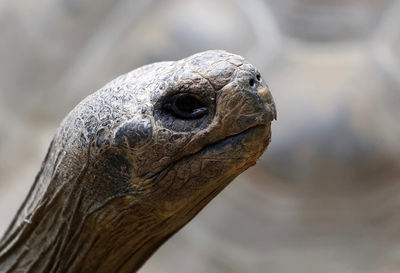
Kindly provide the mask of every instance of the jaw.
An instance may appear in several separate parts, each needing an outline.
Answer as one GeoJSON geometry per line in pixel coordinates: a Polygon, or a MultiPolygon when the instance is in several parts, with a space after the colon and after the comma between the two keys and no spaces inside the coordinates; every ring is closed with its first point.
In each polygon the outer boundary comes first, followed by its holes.
{"type": "MultiPolygon", "coordinates": [[[[211,192],[221,190],[238,175],[255,164],[257,160],[262,154],[268,146],[270,139],[270,124],[267,125],[257,125],[241,132],[205,146],[200,150],[193,154],[191,154],[179,159],[158,175],[156,181],[153,181],[157,186],[158,191],[157,198],[165,203],[166,214],[172,215],[182,207],[193,207],[193,199],[204,198],[211,192]]],[[[151,196],[155,197],[154,192],[151,196]]]]}
{"type": "Polygon", "coordinates": [[[204,186],[209,185],[213,188],[219,181],[223,181],[230,177],[235,177],[250,167],[256,164],[256,162],[265,150],[270,142],[270,127],[265,125],[256,125],[245,130],[237,134],[229,136],[221,140],[206,146],[191,157],[190,161],[196,165],[200,165],[198,169],[193,174],[190,187],[201,191],[204,186]]]}
{"type": "Polygon", "coordinates": [[[206,146],[198,152],[180,160],[164,173],[162,178],[157,183],[157,187],[162,190],[152,195],[157,200],[156,219],[163,223],[163,230],[162,234],[167,238],[179,230],[194,217],[216,196],[234,179],[241,173],[255,164],[266,148],[270,139],[270,124],[252,127],[238,134],[230,136],[220,141],[206,146]]]}

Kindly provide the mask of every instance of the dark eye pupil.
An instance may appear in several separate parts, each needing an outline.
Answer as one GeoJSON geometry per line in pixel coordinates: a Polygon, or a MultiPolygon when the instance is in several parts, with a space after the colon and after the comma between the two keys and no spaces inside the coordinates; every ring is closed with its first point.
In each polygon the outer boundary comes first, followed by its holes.
{"type": "Polygon", "coordinates": [[[177,117],[184,119],[193,119],[202,117],[208,113],[208,109],[204,103],[194,96],[190,94],[175,94],[170,100],[170,102],[165,105],[164,108],[177,117]]]}
{"type": "Polygon", "coordinates": [[[187,113],[191,113],[196,109],[201,107],[200,102],[196,99],[188,95],[184,96],[182,96],[176,99],[175,102],[175,106],[181,111],[187,113]]]}

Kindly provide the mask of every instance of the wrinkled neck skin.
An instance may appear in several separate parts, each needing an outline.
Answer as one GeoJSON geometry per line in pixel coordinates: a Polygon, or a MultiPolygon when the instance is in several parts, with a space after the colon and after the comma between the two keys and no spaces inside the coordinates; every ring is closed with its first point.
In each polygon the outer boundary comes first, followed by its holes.
{"type": "Polygon", "coordinates": [[[166,240],[181,228],[238,175],[255,163],[265,150],[270,141],[270,123],[276,116],[274,103],[267,87],[253,66],[247,63],[239,56],[222,51],[210,51],[194,55],[180,61],[158,63],[142,67],[119,77],[85,99],[67,115],[56,133],[29,194],[0,242],[0,272],[29,272],[90,273],[135,272],[166,240]],[[170,102],[175,93],[190,93],[201,99],[208,108],[207,114],[197,119],[177,119],[161,107],[165,101],[170,102]]]}
{"type": "MultiPolygon", "coordinates": [[[[173,215],[161,215],[151,201],[143,202],[130,195],[112,196],[102,202],[92,202],[85,200],[86,190],[79,188],[78,184],[67,184],[60,187],[59,191],[51,194],[47,193],[35,209],[31,209],[32,199],[26,201],[25,206],[21,208],[20,214],[26,216],[15,221],[4,237],[1,245],[0,272],[135,272],[161,244],[193,217],[205,205],[229,182],[229,177],[204,196],[193,198],[193,202],[196,206],[186,207],[178,214],[179,219],[173,215]]],[[[42,175],[36,180],[41,182],[42,175]]],[[[84,177],[84,168],[81,173],[84,177]]]]}

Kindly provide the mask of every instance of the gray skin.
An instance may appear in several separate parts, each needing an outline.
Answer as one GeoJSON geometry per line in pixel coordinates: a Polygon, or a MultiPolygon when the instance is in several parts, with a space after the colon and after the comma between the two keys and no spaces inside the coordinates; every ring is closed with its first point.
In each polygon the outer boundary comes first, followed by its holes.
{"type": "Polygon", "coordinates": [[[175,62],[164,62],[147,65],[120,76],[86,98],[73,109],[64,120],[55,135],[41,168],[29,193],[0,243],[0,272],[135,272],[154,252],[157,248],[195,216],[199,211],[239,174],[256,163],[269,144],[271,121],[276,118],[275,105],[267,86],[256,69],[241,57],[224,51],[217,50],[203,52],[175,62]],[[202,113],[189,117],[181,116],[182,102],[179,107],[179,94],[201,102],[188,112],[202,113]]]}

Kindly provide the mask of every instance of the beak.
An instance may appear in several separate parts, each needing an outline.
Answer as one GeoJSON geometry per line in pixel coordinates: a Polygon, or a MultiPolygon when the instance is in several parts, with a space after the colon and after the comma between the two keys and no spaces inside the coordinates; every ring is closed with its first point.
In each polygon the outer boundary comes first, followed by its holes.
{"type": "Polygon", "coordinates": [[[271,93],[267,85],[263,84],[263,85],[259,87],[258,92],[260,96],[266,107],[269,111],[272,116],[272,120],[277,120],[277,115],[275,103],[271,93]]]}

